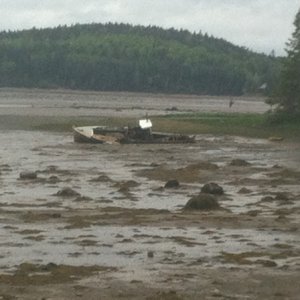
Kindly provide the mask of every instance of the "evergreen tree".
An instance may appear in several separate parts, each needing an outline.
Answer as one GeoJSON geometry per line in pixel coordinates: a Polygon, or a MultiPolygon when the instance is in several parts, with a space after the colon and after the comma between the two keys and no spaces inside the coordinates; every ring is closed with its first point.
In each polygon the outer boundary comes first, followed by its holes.
{"type": "Polygon", "coordinates": [[[25,30],[13,32],[0,32],[0,87],[12,87],[69,88],[73,89],[147,92],[180,93],[215,95],[236,95],[256,93],[259,87],[265,82],[271,90],[276,84],[276,80],[281,66],[278,58],[252,52],[246,49],[234,45],[224,40],[215,38],[201,33],[191,33],[185,30],[176,30],[172,28],[167,30],[154,26],[147,27],[107,23],[109,24],[91,24],[67,26],[61,26],[54,28],[25,30]]]}
{"type": "Polygon", "coordinates": [[[294,22],[295,30],[292,36],[287,45],[288,46],[287,53],[288,54],[287,58],[284,62],[283,70],[281,76],[281,83],[277,94],[275,100],[279,105],[280,108],[285,111],[291,113],[300,113],[300,9],[297,14],[294,22]]]}

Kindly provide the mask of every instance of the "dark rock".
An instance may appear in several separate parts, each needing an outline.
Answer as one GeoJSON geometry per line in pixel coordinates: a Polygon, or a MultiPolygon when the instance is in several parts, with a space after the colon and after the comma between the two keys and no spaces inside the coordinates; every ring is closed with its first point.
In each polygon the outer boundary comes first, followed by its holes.
{"type": "Polygon", "coordinates": [[[140,186],[140,183],[137,182],[133,180],[130,180],[126,181],[122,183],[122,187],[129,188],[134,188],[140,186]]]}
{"type": "Polygon", "coordinates": [[[125,191],[131,189],[129,188],[134,188],[139,186],[141,184],[133,180],[127,180],[129,181],[119,182],[114,185],[114,187],[118,187],[120,189],[118,190],[125,191]]]}
{"type": "Polygon", "coordinates": [[[35,172],[27,171],[23,171],[25,172],[21,172],[19,176],[21,178],[19,179],[26,180],[30,180],[37,179],[37,173],[35,172]]]}
{"type": "Polygon", "coordinates": [[[80,196],[80,193],[79,193],[72,189],[68,187],[66,187],[56,193],[57,196],[64,197],[69,197],[80,196]]]}
{"type": "Polygon", "coordinates": [[[154,162],[150,164],[150,166],[156,168],[154,167],[159,167],[160,165],[156,163],[154,163],[154,162]]]}
{"type": "Polygon", "coordinates": [[[231,161],[230,165],[233,166],[249,166],[250,164],[250,163],[242,159],[235,159],[231,161]]]}
{"type": "Polygon", "coordinates": [[[216,195],[220,195],[224,194],[224,191],[222,187],[215,183],[209,183],[207,184],[206,184],[201,188],[201,192],[204,193],[212,194],[216,195]]]}
{"type": "Polygon", "coordinates": [[[264,266],[265,267],[276,267],[277,265],[277,263],[273,261],[269,260],[264,260],[260,259],[255,262],[258,263],[264,266]]]}
{"type": "Polygon", "coordinates": [[[271,168],[277,169],[281,169],[282,167],[280,165],[276,164],[271,168]]]}
{"type": "Polygon", "coordinates": [[[101,175],[97,177],[90,180],[90,182],[112,182],[112,181],[108,176],[104,175],[101,175]]]}
{"type": "Polygon", "coordinates": [[[277,205],[280,206],[292,205],[295,203],[293,201],[289,200],[282,200],[278,201],[277,205]]]}
{"type": "Polygon", "coordinates": [[[180,184],[179,184],[178,180],[174,179],[171,179],[173,180],[169,180],[165,185],[164,188],[178,188],[180,184]]]}
{"type": "Polygon", "coordinates": [[[205,210],[211,210],[218,209],[220,208],[219,204],[217,200],[213,195],[202,193],[201,193],[198,195],[193,197],[186,203],[185,208],[186,209],[205,210]]]}
{"type": "Polygon", "coordinates": [[[61,218],[61,214],[59,213],[54,213],[50,215],[52,216],[50,217],[55,218],[61,218]]]}
{"type": "Polygon", "coordinates": [[[258,216],[259,213],[261,213],[261,210],[251,210],[246,213],[248,216],[254,217],[258,216]]]}
{"type": "Polygon", "coordinates": [[[166,111],[178,111],[178,108],[176,106],[172,106],[174,107],[168,108],[167,107],[166,111]]]}
{"type": "Polygon", "coordinates": [[[276,193],[275,201],[276,200],[282,200],[286,201],[289,200],[289,197],[287,193],[281,192],[280,192],[276,193]]]}
{"type": "Polygon", "coordinates": [[[41,267],[42,270],[45,271],[52,271],[52,270],[57,268],[58,266],[54,263],[49,263],[46,265],[41,267]]]}
{"type": "Polygon", "coordinates": [[[240,194],[248,194],[252,192],[251,190],[244,187],[242,188],[237,192],[240,194]]]}
{"type": "Polygon", "coordinates": [[[147,254],[148,258],[153,258],[154,256],[154,252],[152,251],[148,251],[147,254]]]}
{"type": "Polygon", "coordinates": [[[49,177],[47,181],[49,182],[47,183],[52,183],[53,184],[57,183],[61,181],[57,176],[53,175],[49,177]]]}
{"type": "Polygon", "coordinates": [[[0,170],[4,172],[11,172],[12,170],[12,168],[7,164],[4,164],[0,165],[0,170]]]}
{"type": "Polygon", "coordinates": [[[274,200],[274,198],[270,196],[266,196],[262,198],[261,201],[262,202],[273,202],[274,200]]]}

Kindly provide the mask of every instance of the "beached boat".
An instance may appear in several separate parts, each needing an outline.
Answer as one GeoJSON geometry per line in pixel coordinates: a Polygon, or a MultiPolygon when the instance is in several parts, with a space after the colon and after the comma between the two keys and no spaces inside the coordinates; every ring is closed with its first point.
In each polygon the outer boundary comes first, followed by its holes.
{"type": "Polygon", "coordinates": [[[191,137],[186,135],[164,133],[158,132],[152,132],[152,123],[149,119],[139,120],[139,125],[136,127],[132,127],[112,128],[104,126],[95,126],[73,127],[74,135],[74,141],[80,143],[90,143],[113,144],[132,144],[171,143],[191,143],[195,142],[195,137],[191,137]]]}

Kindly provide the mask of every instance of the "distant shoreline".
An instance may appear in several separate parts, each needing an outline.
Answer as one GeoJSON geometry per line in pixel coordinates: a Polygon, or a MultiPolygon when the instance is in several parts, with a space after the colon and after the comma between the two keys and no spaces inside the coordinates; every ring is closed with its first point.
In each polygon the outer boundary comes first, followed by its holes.
{"type": "Polygon", "coordinates": [[[84,90],[77,89],[51,88],[30,88],[8,87],[0,87],[0,98],[3,93],[34,93],[32,94],[40,93],[61,94],[96,95],[115,95],[137,97],[150,97],[165,98],[204,99],[213,99],[218,100],[231,99],[238,100],[251,101],[264,102],[267,96],[257,95],[243,95],[239,96],[221,95],[201,95],[195,94],[165,93],[143,92],[117,91],[106,91],[84,90]]]}

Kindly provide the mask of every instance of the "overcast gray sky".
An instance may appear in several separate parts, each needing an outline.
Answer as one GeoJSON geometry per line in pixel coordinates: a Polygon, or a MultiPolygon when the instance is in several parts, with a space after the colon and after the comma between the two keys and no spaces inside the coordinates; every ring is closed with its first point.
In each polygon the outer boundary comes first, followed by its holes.
{"type": "Polygon", "coordinates": [[[132,24],[151,25],[157,25],[166,28],[173,27],[178,29],[182,28],[192,31],[207,33],[227,40],[236,44],[258,52],[264,52],[268,54],[274,49],[277,55],[284,55],[285,44],[290,37],[294,29],[292,24],[295,16],[300,7],[300,0],[80,0],[0,0],[0,30],[16,30],[32,28],[51,27],[68,24],[99,22],[103,23],[110,22],[123,22],[132,24]]]}

